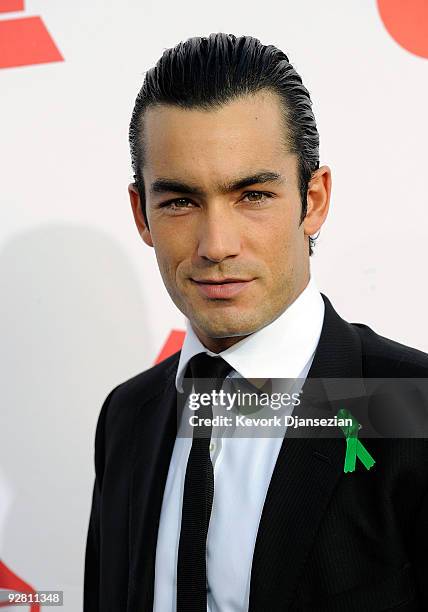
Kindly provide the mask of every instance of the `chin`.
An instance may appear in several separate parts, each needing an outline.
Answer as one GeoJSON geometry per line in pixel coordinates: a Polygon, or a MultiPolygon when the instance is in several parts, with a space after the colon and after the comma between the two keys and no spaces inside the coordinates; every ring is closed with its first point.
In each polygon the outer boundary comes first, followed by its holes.
{"type": "Polygon", "coordinates": [[[244,322],[242,321],[238,322],[235,316],[235,321],[213,321],[212,319],[208,321],[204,320],[200,320],[197,324],[206,336],[213,338],[227,338],[243,336],[244,337],[253,333],[263,326],[254,322],[244,322]]]}

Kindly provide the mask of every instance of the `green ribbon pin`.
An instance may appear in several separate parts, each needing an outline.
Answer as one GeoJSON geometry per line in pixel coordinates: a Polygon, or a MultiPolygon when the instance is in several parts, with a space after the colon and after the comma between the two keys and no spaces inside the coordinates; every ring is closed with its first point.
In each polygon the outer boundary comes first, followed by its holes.
{"type": "Polygon", "coordinates": [[[360,428],[360,424],[347,409],[340,409],[337,414],[338,418],[343,419],[351,419],[353,424],[349,425],[340,426],[346,438],[346,452],[344,466],[344,473],[353,472],[355,469],[357,456],[368,471],[375,463],[375,461],[369,452],[358,438],[358,432],[360,428]]]}

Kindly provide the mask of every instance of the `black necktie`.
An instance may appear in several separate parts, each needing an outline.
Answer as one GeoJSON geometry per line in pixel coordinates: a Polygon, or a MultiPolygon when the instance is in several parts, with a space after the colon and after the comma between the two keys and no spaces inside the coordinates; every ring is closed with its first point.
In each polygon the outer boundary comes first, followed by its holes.
{"type": "MultiPolygon", "coordinates": [[[[194,428],[192,445],[187,465],[184,485],[181,526],[178,555],[177,574],[177,612],[207,612],[207,602],[206,541],[214,491],[214,473],[209,450],[212,428],[206,426],[202,428],[194,428]]],[[[232,369],[230,365],[220,357],[212,357],[203,352],[190,359],[185,376],[192,378],[196,393],[219,391],[225,378],[232,369]]],[[[200,407],[195,413],[198,417],[213,419],[212,405],[200,407]]]]}

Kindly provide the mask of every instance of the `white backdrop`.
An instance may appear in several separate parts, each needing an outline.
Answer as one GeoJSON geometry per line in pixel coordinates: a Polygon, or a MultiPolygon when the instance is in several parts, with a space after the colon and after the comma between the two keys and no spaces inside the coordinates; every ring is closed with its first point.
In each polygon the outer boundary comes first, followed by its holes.
{"type": "Polygon", "coordinates": [[[145,71],[154,64],[164,49],[191,36],[220,31],[254,35],[285,50],[311,93],[321,138],[321,162],[330,165],[334,179],[331,210],[312,259],[312,272],[318,285],[345,319],[369,324],[379,333],[428,352],[426,265],[427,206],[426,170],[428,133],[428,60],[404,50],[388,33],[381,20],[375,0],[293,0],[182,2],[74,0],[28,0],[24,13],[0,13],[0,20],[39,14],[63,56],[65,61],[1,69],[0,162],[1,181],[0,272],[2,293],[0,317],[1,377],[0,558],[14,573],[36,588],[65,591],[64,612],[81,610],[84,552],[94,474],[93,453],[95,426],[102,401],[113,386],[151,365],[171,329],[184,329],[184,321],[163,287],[153,251],[142,243],[133,224],[126,188],[132,177],[127,139],[130,114],[145,71]]]}

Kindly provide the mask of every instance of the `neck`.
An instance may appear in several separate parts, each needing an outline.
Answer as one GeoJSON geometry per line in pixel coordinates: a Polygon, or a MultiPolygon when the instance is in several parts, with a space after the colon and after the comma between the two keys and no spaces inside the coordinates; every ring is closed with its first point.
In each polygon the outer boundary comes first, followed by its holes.
{"type": "Polygon", "coordinates": [[[227,337],[215,338],[207,336],[194,328],[193,328],[198,338],[203,345],[209,350],[214,353],[219,353],[224,351],[242,340],[252,334],[227,337]]]}

